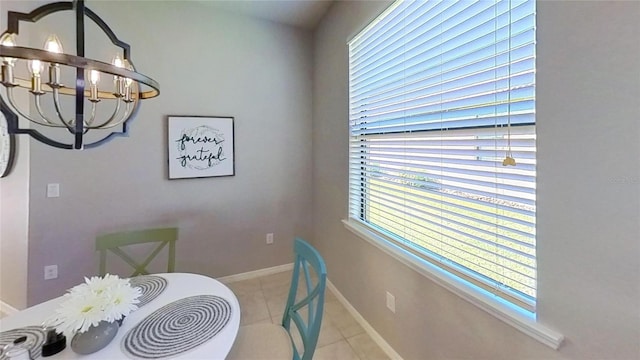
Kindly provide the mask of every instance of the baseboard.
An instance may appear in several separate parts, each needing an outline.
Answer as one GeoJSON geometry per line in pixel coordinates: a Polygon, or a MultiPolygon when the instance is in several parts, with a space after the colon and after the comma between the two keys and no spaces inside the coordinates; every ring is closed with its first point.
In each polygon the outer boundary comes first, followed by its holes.
{"type": "Polygon", "coordinates": [[[290,264],[286,264],[268,268],[253,271],[232,275],[219,278],[217,280],[223,283],[227,284],[239,281],[251,279],[259,277],[278,273],[290,270],[293,268],[293,263],[288,263],[290,264]]]}
{"type": "Polygon", "coordinates": [[[0,301],[0,312],[4,313],[8,315],[11,315],[19,312],[19,310],[1,300],[0,301]]]}
{"type": "Polygon", "coordinates": [[[397,360],[403,360],[401,356],[387,343],[384,339],[359,313],[349,302],[337,289],[330,281],[327,281],[327,285],[330,291],[335,295],[338,300],[347,310],[362,327],[365,331],[373,340],[386,354],[390,359],[397,360]]]}

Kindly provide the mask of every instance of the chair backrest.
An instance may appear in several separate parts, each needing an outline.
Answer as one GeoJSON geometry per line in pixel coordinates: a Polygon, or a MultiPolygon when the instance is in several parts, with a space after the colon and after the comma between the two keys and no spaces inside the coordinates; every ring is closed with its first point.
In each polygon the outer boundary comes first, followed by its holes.
{"type": "Polygon", "coordinates": [[[297,237],[294,241],[294,249],[295,259],[291,284],[282,324],[292,337],[293,351],[293,360],[311,360],[315,350],[320,331],[323,313],[326,282],[326,266],[322,257],[314,247],[297,237]],[[302,349],[298,349],[291,331],[295,328],[298,332],[302,341],[302,349]],[[304,290],[299,293],[298,286],[304,284],[304,290]],[[313,269],[314,273],[310,272],[309,266],[313,269]]]}
{"type": "Polygon", "coordinates": [[[167,244],[168,246],[168,272],[173,272],[175,267],[175,243],[177,239],[178,228],[158,228],[114,233],[98,236],[96,240],[96,250],[100,252],[100,258],[99,271],[101,276],[106,275],[106,263],[107,251],[111,251],[135,269],[131,276],[146,275],[150,273],[145,269],[167,244]],[[153,242],[159,243],[157,247],[149,254],[145,260],[139,263],[121,249],[122,247],[153,242]]]}

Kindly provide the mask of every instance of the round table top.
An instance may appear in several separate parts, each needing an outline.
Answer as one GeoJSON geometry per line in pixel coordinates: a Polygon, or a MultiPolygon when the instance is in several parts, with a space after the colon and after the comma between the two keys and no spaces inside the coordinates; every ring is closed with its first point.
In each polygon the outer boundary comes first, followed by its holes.
{"type": "MultiPolygon", "coordinates": [[[[127,334],[146,318],[153,314],[158,319],[163,319],[157,315],[170,308],[172,303],[188,298],[200,299],[217,298],[219,303],[225,303],[225,309],[219,313],[225,313],[225,324],[212,335],[208,340],[194,347],[185,347],[185,351],[171,356],[172,359],[224,359],[229,352],[235,340],[240,325],[240,308],[237,298],[229,288],[215,279],[202,275],[186,273],[165,273],[152,275],[161,277],[167,280],[166,288],[160,292],[157,296],[127,316],[114,339],[104,348],[90,355],[79,355],[73,352],[69,347],[71,339],[67,338],[67,348],[49,359],[73,359],[77,358],[92,359],[107,359],[136,358],[125,350],[124,344],[127,334]]],[[[28,326],[40,326],[45,319],[50,318],[61,302],[63,297],[59,297],[24,310],[0,320],[0,332],[28,326]]],[[[192,305],[198,315],[197,302],[192,305]]],[[[144,324],[149,326],[149,319],[144,324]]]]}

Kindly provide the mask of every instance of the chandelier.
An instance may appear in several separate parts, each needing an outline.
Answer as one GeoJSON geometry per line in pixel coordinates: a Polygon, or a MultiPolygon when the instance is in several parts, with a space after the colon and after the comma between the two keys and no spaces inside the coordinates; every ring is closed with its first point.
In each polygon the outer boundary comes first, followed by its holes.
{"type": "Polygon", "coordinates": [[[66,149],[79,149],[96,147],[116,136],[126,135],[128,122],[135,117],[141,100],[159,96],[159,84],[149,77],[137,72],[131,59],[129,45],[119,39],[101,18],[84,5],[83,0],[57,2],[41,6],[29,13],[8,11],[8,27],[0,37],[1,83],[5,89],[4,94],[0,94],[0,100],[21,117],[31,122],[31,127],[21,128],[18,122],[9,123],[9,133],[28,134],[38,141],[54,147],[66,149]],[[43,49],[20,47],[19,26],[20,21],[35,23],[46,16],[60,11],[75,11],[75,24],[76,50],[75,55],[64,52],[62,43],[56,35],[52,34],[45,40],[43,49]],[[85,58],[85,17],[91,19],[118,50],[110,62],[85,58]],[[45,128],[56,128],[70,134],[72,140],[65,143],[51,137],[54,132],[45,128]],[[29,92],[29,107],[19,105],[14,96],[17,91],[29,92]],[[68,86],[63,83],[62,70],[71,72],[75,69],[74,83],[68,86]],[[25,63],[29,75],[19,77],[18,72],[27,73],[18,69],[18,63],[25,63]],[[65,113],[64,105],[74,104],[75,113],[70,115],[65,113]],[[86,135],[92,129],[91,142],[85,143],[86,135]]]}

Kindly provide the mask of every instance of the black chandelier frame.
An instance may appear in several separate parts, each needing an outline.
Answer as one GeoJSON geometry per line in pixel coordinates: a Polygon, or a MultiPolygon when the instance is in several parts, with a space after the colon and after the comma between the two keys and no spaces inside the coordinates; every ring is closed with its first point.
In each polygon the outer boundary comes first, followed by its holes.
{"type": "MultiPolygon", "coordinates": [[[[119,67],[105,62],[84,58],[85,49],[84,26],[85,16],[91,19],[107,36],[113,44],[123,50],[123,58],[135,69],[130,56],[130,46],[118,38],[108,25],[94,12],[84,5],[84,0],[76,0],[65,2],[56,2],[39,7],[29,13],[24,13],[9,11],[7,29],[3,34],[19,34],[19,21],[34,23],[46,16],[57,12],[75,10],[76,28],[76,55],[60,53],[55,53],[39,49],[15,46],[0,46],[0,57],[6,57],[30,60],[36,59],[45,62],[69,66],[76,68],[76,80],[75,89],[64,87],[58,89],[62,95],[75,95],[75,122],[74,127],[68,129],[75,137],[73,144],[67,144],[56,141],[47,137],[35,129],[27,128],[19,128],[19,121],[9,121],[9,133],[16,134],[27,134],[39,141],[50,146],[63,149],[73,149],[94,148],[116,137],[127,136],[129,122],[134,119],[139,109],[139,100],[152,98],[159,95],[160,91],[158,82],[147,76],[123,67],[119,67]],[[135,95],[137,103],[129,116],[122,124],[122,132],[112,132],[101,139],[92,143],[85,144],[83,140],[84,134],[89,130],[84,124],[84,103],[85,97],[89,96],[89,90],[85,90],[85,69],[95,70],[100,72],[131,79],[152,89],[144,92],[136,85],[137,92],[135,95]]],[[[16,78],[14,86],[29,89],[31,84],[28,80],[16,78]]],[[[99,91],[97,96],[101,99],[117,99],[115,94],[105,91],[99,91]]],[[[3,107],[8,108],[7,102],[0,97],[3,107]]],[[[43,90],[47,92],[51,91],[50,87],[43,85],[43,90]]]]}

